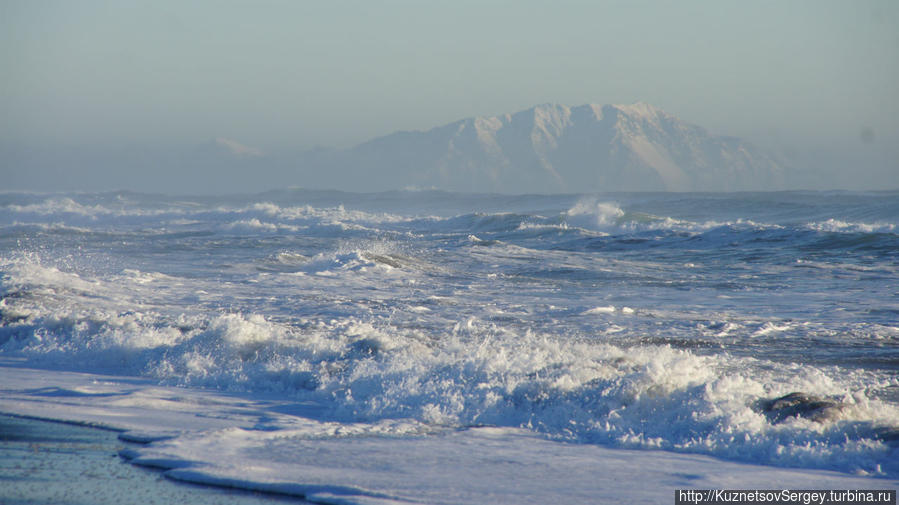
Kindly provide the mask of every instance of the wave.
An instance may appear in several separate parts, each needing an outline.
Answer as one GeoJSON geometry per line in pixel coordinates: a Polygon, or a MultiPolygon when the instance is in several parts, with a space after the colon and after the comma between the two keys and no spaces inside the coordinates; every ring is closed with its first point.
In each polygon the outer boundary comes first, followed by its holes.
{"type": "Polygon", "coordinates": [[[9,204],[0,209],[0,233],[6,235],[27,232],[30,227],[51,231],[77,231],[103,233],[134,231],[164,233],[201,228],[225,233],[294,234],[299,233],[329,236],[336,232],[369,233],[389,231],[392,225],[408,223],[411,218],[390,214],[348,210],[341,205],[327,208],[318,208],[305,205],[284,207],[268,202],[262,202],[225,206],[217,202],[158,201],[149,206],[119,201],[79,202],[69,197],[51,197],[36,202],[24,204],[9,204]]]}
{"type": "MultiPolygon", "coordinates": [[[[164,305],[160,300],[187,279],[129,269],[108,280],[47,267],[34,256],[1,262],[0,339],[3,352],[24,356],[43,366],[142,375],[170,385],[211,387],[227,391],[274,392],[327,405],[330,419],[346,422],[410,419],[436,426],[496,425],[528,428],[559,440],[701,453],[758,463],[899,476],[899,460],[888,436],[899,426],[899,406],[877,399],[871,392],[895,386],[895,381],[870,372],[805,365],[787,365],[723,354],[705,355],[667,345],[641,343],[639,339],[610,341],[529,330],[502,320],[470,316],[451,325],[427,307],[456,300],[426,300],[403,316],[385,319],[354,308],[349,316],[333,312],[280,320],[257,313],[242,313],[164,305]],[[799,390],[809,398],[806,408],[775,401],[799,390]],[[143,298],[154,291],[162,291],[155,300],[143,298]]],[[[374,251],[372,247],[308,258],[283,252],[268,262],[313,274],[346,270],[379,269],[386,272],[401,270],[412,260],[391,250],[374,251]]],[[[586,311],[591,318],[626,310],[604,305],[586,311]]],[[[761,325],[757,337],[790,330],[788,325],[761,325]]],[[[179,288],[189,292],[202,291],[203,283],[179,288]]]]}
{"type": "Polygon", "coordinates": [[[884,221],[870,223],[829,218],[823,221],[799,222],[793,217],[777,222],[765,222],[746,217],[723,221],[715,219],[701,221],[665,216],[660,216],[638,211],[627,210],[615,202],[605,202],[594,199],[582,199],[563,214],[569,225],[590,229],[638,232],[642,231],[663,230],[700,233],[714,229],[749,229],[761,231],[780,230],[784,229],[821,232],[857,234],[894,234],[897,228],[897,224],[884,221]]]}
{"type": "Polygon", "coordinates": [[[8,225],[0,226],[0,238],[4,237],[23,236],[41,233],[65,235],[65,234],[82,235],[93,233],[92,229],[86,227],[70,226],[60,222],[42,223],[22,223],[15,221],[8,225]]]}
{"type": "MultiPolygon", "coordinates": [[[[247,201],[227,203],[223,200],[194,201],[163,198],[154,199],[144,195],[102,195],[54,196],[21,195],[0,208],[0,226],[27,225],[61,226],[94,230],[119,226],[187,227],[189,223],[217,224],[221,229],[269,232],[294,232],[333,227],[353,231],[416,230],[424,232],[506,233],[544,231],[577,231],[588,234],[635,234],[651,232],[702,233],[717,229],[768,231],[782,229],[827,233],[896,235],[896,223],[887,220],[859,221],[837,215],[802,221],[801,216],[787,217],[775,213],[776,221],[763,221],[749,215],[760,211],[747,206],[746,216],[723,220],[711,210],[709,220],[647,212],[638,200],[625,204],[591,197],[578,199],[566,209],[552,213],[534,212],[476,212],[445,217],[430,216],[426,202],[419,202],[422,207],[405,214],[349,209],[342,204],[325,207],[247,201]]],[[[680,209],[672,204],[672,210],[680,209]]]]}
{"type": "Polygon", "coordinates": [[[822,222],[814,222],[807,225],[810,229],[823,232],[842,233],[856,233],[871,234],[876,233],[891,234],[896,232],[897,228],[895,224],[882,222],[871,223],[857,222],[848,222],[832,218],[822,222]]]}
{"type": "Polygon", "coordinates": [[[0,196],[0,350],[40,366],[146,376],[162,384],[218,388],[227,391],[272,392],[324,405],[330,419],[347,422],[406,419],[437,426],[493,425],[523,427],[560,440],[702,453],[760,463],[899,476],[895,438],[899,417],[895,394],[896,307],[891,298],[899,242],[888,202],[868,209],[858,195],[843,196],[839,206],[818,195],[636,195],[509,197],[423,193],[372,195],[291,192],[235,198],[188,199],[129,194],[0,196]]]}
{"type": "Polygon", "coordinates": [[[776,247],[813,255],[839,256],[849,251],[870,252],[876,254],[889,254],[899,246],[899,235],[894,224],[883,222],[878,223],[848,222],[831,219],[820,222],[798,222],[768,223],[742,218],[730,221],[709,220],[698,221],[629,210],[615,203],[586,198],[561,214],[561,223],[544,222],[520,227],[523,231],[534,229],[559,232],[558,239],[552,246],[559,249],[577,251],[639,251],[651,248],[671,249],[682,252],[709,251],[726,254],[730,251],[742,253],[766,249],[762,254],[784,255],[776,247]]]}

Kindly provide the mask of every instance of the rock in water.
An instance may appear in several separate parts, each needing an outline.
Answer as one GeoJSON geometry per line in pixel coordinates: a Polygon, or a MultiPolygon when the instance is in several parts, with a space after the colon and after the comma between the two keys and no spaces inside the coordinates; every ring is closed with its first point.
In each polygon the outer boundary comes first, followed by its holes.
{"type": "Polygon", "coordinates": [[[783,422],[792,417],[799,417],[818,422],[824,422],[832,419],[843,410],[844,405],[835,401],[799,392],[794,392],[777,398],[759,401],[757,407],[768,418],[771,423],[776,424],[783,422]]]}

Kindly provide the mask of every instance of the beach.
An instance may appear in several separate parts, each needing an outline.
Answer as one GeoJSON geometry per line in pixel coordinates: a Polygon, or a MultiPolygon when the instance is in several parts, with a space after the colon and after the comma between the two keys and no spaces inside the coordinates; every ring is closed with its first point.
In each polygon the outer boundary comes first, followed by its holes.
{"type": "Polygon", "coordinates": [[[614,449],[590,445],[554,442],[520,429],[479,427],[411,432],[396,423],[341,425],[316,420],[315,407],[276,399],[156,386],[134,378],[32,369],[5,363],[0,368],[4,386],[0,412],[17,413],[17,417],[3,416],[3,465],[10,470],[2,492],[13,503],[296,503],[304,497],[312,503],[380,505],[419,503],[458,505],[474,503],[546,504],[559,495],[578,503],[671,503],[676,489],[896,489],[899,481],[826,471],[781,468],[728,461],[701,455],[657,451],[614,449]],[[43,421],[34,417],[71,421],[67,423],[43,421]]]}
{"type": "Polygon", "coordinates": [[[68,423],[0,414],[0,482],[0,502],[9,505],[42,504],[79,505],[169,504],[178,503],[205,504],[272,504],[305,503],[302,499],[225,488],[187,484],[164,478],[161,471],[129,464],[119,456],[119,452],[130,444],[119,440],[117,431],[68,423]]]}

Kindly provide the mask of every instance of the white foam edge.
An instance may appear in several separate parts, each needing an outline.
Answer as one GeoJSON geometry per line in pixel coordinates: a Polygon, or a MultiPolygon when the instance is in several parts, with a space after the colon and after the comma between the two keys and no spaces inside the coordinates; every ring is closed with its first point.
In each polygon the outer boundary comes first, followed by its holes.
{"type": "Polygon", "coordinates": [[[385,505],[397,503],[428,503],[455,504],[485,502],[524,504],[553,502],[654,503],[671,501],[675,489],[689,488],[844,489],[896,488],[899,481],[850,475],[824,470],[789,469],[720,460],[710,456],[654,450],[613,449],[597,445],[550,441],[535,433],[517,428],[475,427],[426,435],[403,427],[337,424],[313,419],[314,408],[279,398],[157,386],[141,379],[28,368],[8,360],[0,362],[0,380],[5,388],[0,403],[1,412],[133,430],[149,441],[157,433],[161,438],[126,452],[136,463],[161,467],[169,478],[203,484],[302,496],[311,501],[330,504],[385,505]],[[40,395],[49,386],[74,395],[40,395]],[[265,419],[266,429],[257,427],[265,419]]]}

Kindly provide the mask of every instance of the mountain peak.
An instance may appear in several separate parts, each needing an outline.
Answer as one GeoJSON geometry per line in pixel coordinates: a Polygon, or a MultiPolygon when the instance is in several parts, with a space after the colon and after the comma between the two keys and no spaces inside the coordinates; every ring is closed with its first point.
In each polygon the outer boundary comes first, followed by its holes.
{"type": "Polygon", "coordinates": [[[632,104],[616,104],[611,106],[621,111],[635,116],[654,117],[661,114],[668,115],[663,110],[645,102],[636,102],[632,104]]]}
{"type": "Polygon", "coordinates": [[[687,123],[647,102],[628,104],[570,106],[552,103],[541,104],[518,112],[495,116],[472,117],[426,131],[396,133],[375,139],[347,151],[339,164],[355,175],[341,180],[364,181],[365,190],[415,186],[461,191],[520,193],[529,192],[665,191],[758,190],[779,188],[782,168],[765,153],[738,139],[711,135],[701,127],[687,123]]]}

